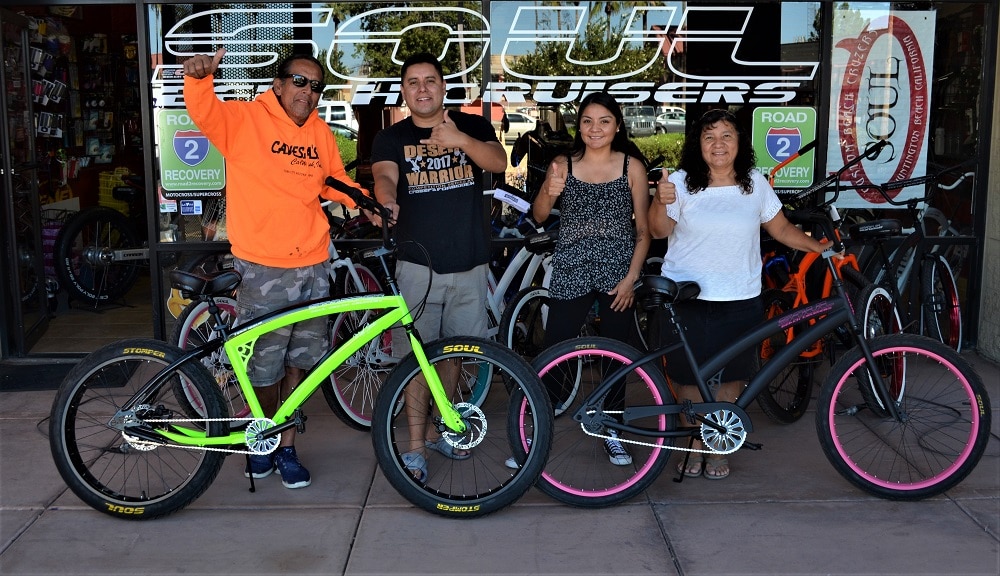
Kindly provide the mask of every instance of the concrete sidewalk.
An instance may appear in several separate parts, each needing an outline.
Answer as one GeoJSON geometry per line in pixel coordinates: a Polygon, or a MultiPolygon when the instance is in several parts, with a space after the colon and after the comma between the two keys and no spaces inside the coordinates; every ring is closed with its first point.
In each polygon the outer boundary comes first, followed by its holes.
{"type": "Polygon", "coordinates": [[[947,495],[915,503],[885,501],[863,494],[841,478],[823,456],[816,437],[813,413],[788,426],[772,423],[755,408],[751,412],[756,430],[749,439],[764,444],[762,452],[742,451],[731,458],[733,475],[723,483],[690,478],[679,484],[666,472],[645,495],[611,509],[585,510],[559,505],[534,489],[513,506],[491,516],[470,520],[444,519],[414,508],[390,487],[377,468],[368,434],[346,428],[332,413],[319,394],[308,402],[309,430],[297,440],[298,453],[313,474],[313,485],[301,490],[285,490],[275,474],[257,483],[257,493],[249,493],[241,458],[228,458],[214,485],[191,506],[169,517],[144,523],[113,519],[82,504],[66,487],[53,466],[47,438],[47,415],[54,392],[0,392],[0,574],[509,574],[1000,574],[1000,401],[1000,368],[967,352],[989,389],[994,416],[993,437],[977,470],[947,495]]]}

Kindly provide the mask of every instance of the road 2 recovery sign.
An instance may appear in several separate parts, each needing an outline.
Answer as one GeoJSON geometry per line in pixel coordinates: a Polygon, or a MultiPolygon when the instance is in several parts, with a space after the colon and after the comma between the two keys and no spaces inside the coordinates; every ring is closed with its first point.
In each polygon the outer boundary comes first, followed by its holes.
{"type": "MultiPolygon", "coordinates": [[[[224,158],[195,125],[185,110],[169,110],[165,109],[160,111],[158,119],[160,142],[172,144],[161,148],[160,176],[165,198],[184,196],[190,198],[191,194],[176,194],[180,192],[203,191],[217,191],[223,189],[226,183],[224,158]]],[[[203,196],[213,196],[208,193],[203,196]]]]}

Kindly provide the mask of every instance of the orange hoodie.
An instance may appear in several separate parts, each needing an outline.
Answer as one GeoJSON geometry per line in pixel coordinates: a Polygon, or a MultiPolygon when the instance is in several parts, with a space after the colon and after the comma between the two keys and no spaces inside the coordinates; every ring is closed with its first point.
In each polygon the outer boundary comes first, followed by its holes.
{"type": "Polygon", "coordinates": [[[205,136],[220,150],[226,161],[226,223],[233,254],[241,259],[273,267],[293,268],[317,264],[328,259],[329,225],[320,203],[319,196],[354,207],[353,200],[324,185],[326,177],[331,176],[360,189],[346,173],[332,132],[314,110],[301,128],[286,114],[272,90],[259,95],[254,101],[221,101],[214,92],[214,77],[208,76],[202,79],[184,78],[184,96],[189,115],[205,136]]]}

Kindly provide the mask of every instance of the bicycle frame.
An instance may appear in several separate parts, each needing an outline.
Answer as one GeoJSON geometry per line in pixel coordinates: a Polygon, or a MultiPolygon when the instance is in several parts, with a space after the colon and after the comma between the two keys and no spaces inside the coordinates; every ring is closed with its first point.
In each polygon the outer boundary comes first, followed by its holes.
{"type": "MultiPolygon", "coordinates": [[[[792,274],[788,285],[784,287],[778,286],[778,288],[796,295],[793,303],[793,307],[798,308],[810,303],[806,295],[806,273],[810,268],[821,256],[817,253],[806,253],[798,264],[798,272],[792,274]]],[[[824,348],[823,339],[819,339],[814,342],[801,353],[802,358],[813,358],[822,353],[824,348]]],[[[838,273],[845,266],[849,266],[857,270],[859,268],[857,260],[854,254],[846,254],[834,263],[838,273]]],[[[833,292],[833,277],[828,272],[824,277],[821,294],[830,296],[833,292]]],[[[792,327],[787,330],[786,344],[791,343],[796,337],[796,329],[792,327]]]]}
{"type": "MultiPolygon", "coordinates": [[[[257,340],[261,335],[290,324],[341,313],[375,309],[383,310],[383,314],[370,322],[339,347],[328,351],[301,383],[280,405],[271,419],[278,425],[260,433],[261,438],[270,436],[294,425],[293,415],[328,377],[331,372],[367,343],[399,321],[406,328],[416,357],[446,426],[455,432],[464,432],[465,426],[458,412],[453,409],[437,373],[427,361],[419,336],[412,328],[412,318],[403,298],[398,295],[370,295],[320,299],[274,312],[234,330],[228,339],[221,343],[230,358],[234,372],[254,418],[262,419],[266,417],[247,375],[247,367],[257,340]]],[[[233,431],[228,436],[208,437],[202,432],[174,424],[174,430],[159,430],[127,428],[127,432],[156,443],[168,440],[180,445],[195,447],[220,447],[246,444],[245,431],[233,431]]],[[[205,355],[220,345],[220,338],[191,351],[163,369],[121,408],[114,419],[120,421],[154,394],[181,364],[205,355]]]]}
{"type": "MultiPolygon", "coordinates": [[[[723,432],[723,428],[696,413],[729,410],[737,414],[749,433],[754,429],[746,409],[780,372],[816,341],[840,326],[848,325],[855,341],[861,348],[870,365],[874,365],[874,359],[844,291],[843,283],[831,258],[835,255],[831,249],[823,253],[831,273],[836,277],[834,285],[837,295],[811,303],[763,321],[701,365],[697,363],[690,350],[683,330],[678,330],[680,342],[648,352],[632,363],[614,370],[585,400],[572,417],[586,429],[606,428],[648,437],[673,438],[693,436],[697,428],[669,431],[653,430],[629,425],[629,421],[661,415],[686,415],[723,432]],[[623,413],[621,423],[604,415],[602,404],[613,387],[629,373],[646,366],[656,365],[653,361],[668,353],[682,348],[697,378],[697,385],[703,401],[699,403],[691,403],[626,407],[623,413]],[[733,403],[716,401],[707,382],[722,370],[734,357],[769,337],[800,323],[810,323],[809,327],[774,355],[750,381],[733,403]]],[[[899,418],[899,413],[880,374],[871,372],[877,393],[893,418],[899,418]]],[[[671,312],[671,321],[677,323],[671,312]]]]}

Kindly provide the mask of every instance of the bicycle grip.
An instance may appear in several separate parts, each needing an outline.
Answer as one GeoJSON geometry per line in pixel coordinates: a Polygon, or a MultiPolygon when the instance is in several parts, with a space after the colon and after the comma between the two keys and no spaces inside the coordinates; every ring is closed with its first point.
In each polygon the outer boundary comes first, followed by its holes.
{"type": "Polygon", "coordinates": [[[367,210],[381,213],[382,206],[373,199],[360,190],[356,188],[349,186],[343,182],[332,177],[328,176],[325,181],[326,185],[346,195],[354,201],[356,205],[367,210]]]}

